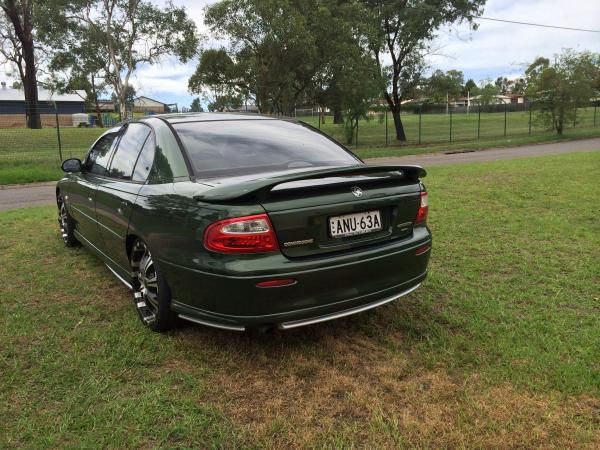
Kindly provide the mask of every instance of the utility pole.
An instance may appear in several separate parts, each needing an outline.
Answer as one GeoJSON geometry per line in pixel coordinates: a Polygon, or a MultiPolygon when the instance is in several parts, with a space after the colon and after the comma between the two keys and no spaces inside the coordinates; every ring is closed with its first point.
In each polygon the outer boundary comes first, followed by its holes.
{"type": "Polygon", "coordinates": [[[448,114],[449,110],[449,95],[447,91],[446,98],[446,114],[448,114]]]}
{"type": "Polygon", "coordinates": [[[507,133],[507,105],[508,104],[504,103],[504,137],[506,137],[507,133]]]}
{"type": "Polygon", "coordinates": [[[449,113],[450,122],[449,123],[449,141],[452,142],[452,110],[450,110],[449,113]]]}
{"type": "Polygon", "coordinates": [[[478,121],[477,136],[477,140],[481,139],[480,138],[481,113],[481,103],[478,108],[478,121]]]}
{"type": "Polygon", "coordinates": [[[467,94],[467,115],[469,115],[470,109],[470,91],[468,91],[467,94]]]}
{"type": "Polygon", "coordinates": [[[418,143],[420,146],[422,139],[421,140],[422,127],[422,105],[421,103],[419,110],[419,119],[418,138],[418,143]]]}

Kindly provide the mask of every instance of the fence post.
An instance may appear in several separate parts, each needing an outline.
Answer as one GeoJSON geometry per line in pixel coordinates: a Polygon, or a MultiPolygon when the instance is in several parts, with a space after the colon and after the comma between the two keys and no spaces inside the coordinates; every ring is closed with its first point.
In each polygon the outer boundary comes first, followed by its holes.
{"type": "Polygon", "coordinates": [[[452,142],[452,126],[453,122],[452,117],[453,117],[452,110],[453,109],[449,108],[449,116],[450,120],[449,133],[449,141],[452,142]]]}
{"type": "Polygon", "coordinates": [[[530,101],[529,106],[529,135],[531,135],[532,129],[532,104],[530,101]]]}
{"type": "Polygon", "coordinates": [[[385,147],[389,146],[388,145],[388,112],[386,108],[385,113],[385,147]]]}
{"type": "Polygon", "coordinates": [[[594,107],[594,113],[593,126],[596,127],[596,116],[597,104],[595,104],[594,107]]]}
{"type": "Polygon", "coordinates": [[[508,104],[504,103],[504,136],[506,139],[507,131],[507,105],[508,104]]]}
{"type": "Polygon", "coordinates": [[[358,148],[358,134],[359,122],[359,118],[357,115],[356,120],[356,134],[355,143],[357,150],[358,148]]]}
{"type": "Polygon", "coordinates": [[[478,119],[477,136],[477,140],[481,139],[480,138],[480,133],[481,115],[481,105],[482,104],[478,105],[478,119]]]}
{"type": "Polygon", "coordinates": [[[59,153],[59,157],[62,164],[63,159],[62,152],[62,148],[60,130],[60,129],[57,106],[56,107],[56,102],[52,102],[54,103],[55,117],[57,136],[58,147],[59,153]]]}
{"type": "Polygon", "coordinates": [[[576,126],[577,110],[577,109],[576,107],[575,109],[574,116],[573,125],[574,129],[576,126]]]}
{"type": "Polygon", "coordinates": [[[418,143],[420,146],[421,142],[422,122],[422,105],[420,105],[419,110],[419,118],[418,137],[418,143]]]}

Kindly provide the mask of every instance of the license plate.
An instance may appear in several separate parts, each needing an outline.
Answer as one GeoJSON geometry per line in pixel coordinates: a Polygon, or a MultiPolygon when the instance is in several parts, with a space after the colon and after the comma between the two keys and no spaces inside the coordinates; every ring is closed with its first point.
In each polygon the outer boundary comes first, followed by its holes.
{"type": "Polygon", "coordinates": [[[331,237],[336,238],[365,234],[383,229],[379,210],[358,213],[331,217],[329,219],[329,227],[331,237]]]}

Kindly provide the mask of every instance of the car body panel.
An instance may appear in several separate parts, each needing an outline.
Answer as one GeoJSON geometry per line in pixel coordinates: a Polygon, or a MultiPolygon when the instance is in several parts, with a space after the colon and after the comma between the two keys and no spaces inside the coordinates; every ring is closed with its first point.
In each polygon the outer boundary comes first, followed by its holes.
{"type": "Polygon", "coordinates": [[[77,231],[86,236],[89,241],[95,245],[100,245],[100,239],[96,218],[95,205],[97,188],[96,177],[90,174],[69,174],[68,179],[63,182],[61,189],[67,196],[66,203],[70,213],[76,222],[77,231]]]}
{"type": "MultiPolygon", "coordinates": [[[[68,198],[67,205],[77,222],[76,235],[81,242],[106,262],[116,275],[127,283],[131,278],[128,250],[132,240],[138,238],[147,243],[157,264],[167,279],[173,296],[172,309],[186,316],[234,326],[273,324],[346,310],[398,295],[418,285],[426,276],[430,251],[417,255],[415,250],[431,245],[431,233],[425,224],[413,225],[423,185],[419,180],[426,172],[418,166],[368,166],[361,164],[351,166],[315,168],[219,179],[200,180],[195,177],[185,151],[169,122],[198,119],[198,114],[147,118],[143,121],[152,127],[157,142],[153,166],[145,184],[82,173],[67,174],[56,186],[68,198]],[[270,216],[281,251],[255,254],[223,254],[210,251],[204,247],[204,231],[209,224],[228,218],[266,214],[270,216]],[[334,239],[328,234],[327,217],[376,209],[381,212],[383,230],[368,234],[334,239]],[[275,288],[256,287],[257,283],[275,278],[294,278],[294,285],[275,288]],[[360,199],[353,195],[352,190],[358,187],[361,191],[360,199]],[[290,246],[286,242],[313,241],[290,246]]],[[[245,116],[240,119],[219,119],[220,115],[208,115],[208,120],[247,120],[245,116]]]]}
{"type": "Polygon", "coordinates": [[[98,223],[98,230],[105,253],[114,261],[124,268],[128,267],[129,263],[128,256],[124,250],[128,232],[131,212],[138,193],[143,185],[137,183],[105,178],[98,181],[98,188],[96,192],[96,219],[98,223]]]}

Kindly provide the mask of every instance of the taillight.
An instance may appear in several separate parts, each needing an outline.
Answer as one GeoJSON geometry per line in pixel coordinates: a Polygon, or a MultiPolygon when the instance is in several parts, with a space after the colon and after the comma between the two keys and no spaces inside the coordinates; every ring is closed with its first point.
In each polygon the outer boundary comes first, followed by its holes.
{"type": "Polygon", "coordinates": [[[420,191],[420,202],[419,207],[415,221],[415,224],[419,224],[423,223],[427,220],[428,210],[428,193],[425,191],[420,191]]]}
{"type": "Polygon", "coordinates": [[[266,213],[257,215],[221,220],[208,226],[204,234],[204,244],[207,249],[221,253],[260,253],[277,251],[279,249],[276,237],[270,221],[266,213]]]}

